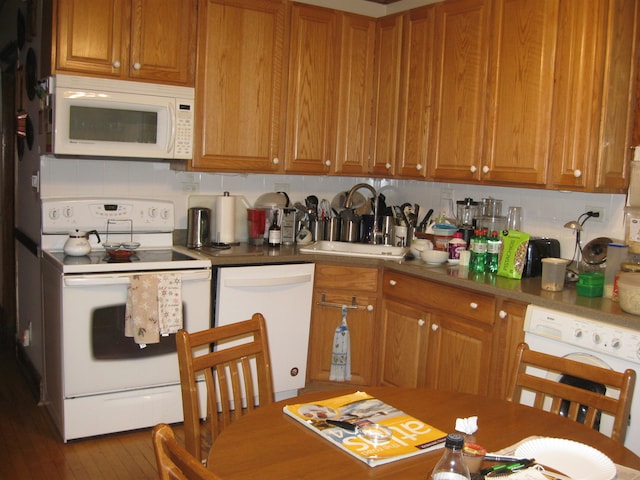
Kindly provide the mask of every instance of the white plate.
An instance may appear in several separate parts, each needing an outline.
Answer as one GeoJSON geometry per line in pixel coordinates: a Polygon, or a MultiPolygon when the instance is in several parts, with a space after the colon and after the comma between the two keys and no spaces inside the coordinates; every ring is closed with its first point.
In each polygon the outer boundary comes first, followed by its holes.
{"type": "Polygon", "coordinates": [[[616,468],[612,461],[601,452],[585,444],[565,439],[544,437],[531,440],[523,443],[515,450],[515,456],[519,458],[534,458],[537,463],[553,468],[576,480],[613,480],[616,475],[616,468]]]}

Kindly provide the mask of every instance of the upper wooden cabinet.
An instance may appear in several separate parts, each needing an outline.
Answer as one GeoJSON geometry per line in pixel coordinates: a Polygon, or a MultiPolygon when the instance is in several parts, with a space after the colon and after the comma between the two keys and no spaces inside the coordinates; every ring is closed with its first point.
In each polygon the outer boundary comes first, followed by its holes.
{"type": "Polygon", "coordinates": [[[563,0],[560,4],[559,17],[562,28],[559,30],[552,118],[551,188],[593,191],[624,192],[629,180],[629,163],[632,153],[629,147],[633,144],[632,135],[634,109],[636,105],[636,59],[638,55],[639,2],[632,0],[614,0],[594,2],[583,2],[579,0],[563,0]]]}
{"type": "Polygon", "coordinates": [[[394,176],[396,172],[397,142],[399,97],[401,80],[402,42],[402,29],[403,19],[402,15],[395,15],[379,19],[376,24],[375,71],[373,102],[373,114],[371,134],[371,165],[370,170],[372,174],[380,176],[394,176]]]}
{"type": "Polygon", "coordinates": [[[429,167],[430,177],[437,180],[458,181],[478,181],[481,177],[481,167],[479,163],[482,153],[486,121],[487,77],[489,57],[489,44],[491,2],[487,0],[459,0],[446,2],[437,5],[435,22],[436,34],[435,45],[433,123],[430,138],[430,158],[429,167]]]}
{"type": "Polygon", "coordinates": [[[432,119],[433,70],[434,62],[435,6],[428,6],[412,10],[403,16],[403,40],[400,93],[398,111],[398,125],[396,159],[396,174],[406,178],[425,179],[429,173],[427,167],[430,160],[428,153],[428,139],[431,133],[432,119]]]}
{"type": "Polygon", "coordinates": [[[292,173],[362,174],[367,172],[368,142],[373,64],[374,20],[365,17],[302,4],[294,4],[292,8],[289,66],[289,84],[286,128],[287,138],[285,172],[292,173]]]}
{"type": "Polygon", "coordinates": [[[482,180],[494,183],[518,184],[542,186],[546,184],[550,146],[552,93],[554,86],[554,64],[557,32],[565,26],[558,21],[558,0],[495,0],[492,12],[492,38],[487,117],[485,145],[482,157],[478,159],[476,164],[482,180]]]}
{"type": "Polygon", "coordinates": [[[284,156],[284,121],[286,94],[286,55],[288,32],[288,2],[267,0],[205,0],[200,2],[196,93],[196,132],[192,168],[198,170],[275,173],[282,171],[284,156]]]}
{"type": "Polygon", "coordinates": [[[54,0],[51,51],[51,72],[76,73],[103,77],[193,86],[195,77],[195,59],[197,0],[104,0],[99,2],[76,0],[54,0]]]}
{"type": "Polygon", "coordinates": [[[356,175],[367,173],[369,169],[369,132],[370,134],[375,35],[375,20],[363,16],[350,14],[342,14],[341,23],[340,70],[338,96],[338,111],[336,145],[335,164],[332,169],[333,174],[356,175]]]}
{"type": "Polygon", "coordinates": [[[557,25],[557,0],[461,0],[440,4],[436,10],[436,63],[434,132],[431,138],[432,162],[430,170],[433,179],[451,181],[483,181],[503,184],[545,185],[548,154],[555,40],[557,25]]]}

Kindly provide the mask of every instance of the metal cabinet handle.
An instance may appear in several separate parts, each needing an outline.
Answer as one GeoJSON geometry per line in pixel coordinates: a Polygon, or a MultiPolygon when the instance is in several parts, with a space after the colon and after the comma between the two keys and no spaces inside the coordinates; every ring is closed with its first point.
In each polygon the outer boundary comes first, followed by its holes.
{"type": "Polygon", "coordinates": [[[469,305],[471,309],[475,309],[474,310],[478,308],[478,304],[475,302],[470,302],[470,304],[469,305]]]}

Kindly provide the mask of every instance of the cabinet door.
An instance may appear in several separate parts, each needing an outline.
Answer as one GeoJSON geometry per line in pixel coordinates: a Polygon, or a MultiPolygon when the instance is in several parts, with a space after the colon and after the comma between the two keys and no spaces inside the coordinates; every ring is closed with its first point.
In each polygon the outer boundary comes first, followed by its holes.
{"type": "Polygon", "coordinates": [[[459,0],[461,1],[439,3],[436,9],[435,78],[434,123],[430,146],[430,176],[437,180],[467,181],[480,179],[482,149],[484,140],[489,52],[489,27],[491,0],[459,0]]]}
{"type": "Polygon", "coordinates": [[[331,169],[333,173],[348,175],[368,173],[369,141],[371,110],[375,37],[375,21],[367,17],[350,14],[343,14],[341,24],[340,68],[337,129],[335,163],[331,169]]]}
{"type": "Polygon", "coordinates": [[[465,319],[433,312],[430,316],[429,333],[429,339],[427,351],[426,387],[465,393],[487,394],[491,372],[491,359],[492,341],[491,328],[465,319]]]}
{"type": "Polygon", "coordinates": [[[337,47],[338,33],[338,17],[335,11],[319,7],[296,4],[292,7],[291,42],[289,68],[289,80],[287,118],[287,150],[285,170],[289,173],[326,173],[334,161],[335,153],[335,123],[336,119],[335,96],[339,60],[337,47]]]}
{"type": "Polygon", "coordinates": [[[380,348],[379,381],[384,385],[415,388],[425,386],[425,370],[427,358],[428,314],[422,310],[416,309],[392,300],[386,299],[382,303],[380,348]]]}
{"type": "Polygon", "coordinates": [[[197,78],[195,95],[196,105],[196,130],[192,168],[203,170],[253,172],[280,172],[279,160],[283,151],[281,131],[284,110],[283,101],[286,89],[284,74],[284,61],[286,26],[286,2],[282,1],[254,0],[206,0],[199,3],[197,78]]]}
{"type": "Polygon", "coordinates": [[[527,304],[499,297],[497,301],[497,313],[493,336],[493,347],[491,351],[491,377],[488,394],[497,398],[504,398],[508,392],[513,374],[517,349],[517,345],[524,340],[524,319],[526,314],[527,304]]]}
{"type": "Polygon", "coordinates": [[[131,27],[131,51],[127,71],[130,78],[142,80],[193,86],[195,81],[196,24],[197,16],[197,0],[132,0],[131,27]]]}
{"type": "Polygon", "coordinates": [[[429,6],[411,11],[404,16],[403,29],[403,45],[402,78],[399,109],[397,175],[421,179],[427,177],[428,139],[431,129],[432,80],[435,7],[429,6]]]}
{"type": "Polygon", "coordinates": [[[93,74],[105,77],[120,77],[126,75],[129,61],[128,50],[130,7],[130,0],[105,0],[101,1],[69,0],[57,0],[54,12],[53,44],[52,61],[56,71],[64,71],[93,74]]]}
{"type": "Polygon", "coordinates": [[[558,20],[558,0],[496,0],[492,16],[494,37],[491,53],[488,116],[486,147],[482,164],[482,179],[493,182],[542,185],[546,183],[550,144],[550,129],[554,79],[555,51],[558,20]]]}
{"type": "Polygon", "coordinates": [[[396,158],[399,96],[401,76],[402,42],[402,15],[396,15],[379,19],[376,24],[375,73],[373,105],[373,129],[371,139],[371,172],[376,175],[385,176],[394,175],[396,158]]]}
{"type": "MultiPolygon", "coordinates": [[[[340,305],[352,305],[352,295],[336,291],[315,288],[311,323],[308,368],[309,379],[317,381],[329,381],[334,334],[336,329],[341,323],[341,310],[340,305]]],[[[346,383],[358,385],[371,385],[373,380],[373,368],[372,353],[375,342],[375,330],[376,296],[358,295],[355,300],[359,308],[347,309],[347,321],[350,337],[350,350],[352,379],[346,383]]]]}
{"type": "Polygon", "coordinates": [[[603,95],[595,178],[592,191],[601,191],[625,193],[629,181],[634,112],[636,91],[634,87],[637,74],[640,27],[640,2],[636,0],[613,0],[607,3],[607,27],[605,39],[605,59],[603,68],[604,76],[602,97],[603,95]]]}

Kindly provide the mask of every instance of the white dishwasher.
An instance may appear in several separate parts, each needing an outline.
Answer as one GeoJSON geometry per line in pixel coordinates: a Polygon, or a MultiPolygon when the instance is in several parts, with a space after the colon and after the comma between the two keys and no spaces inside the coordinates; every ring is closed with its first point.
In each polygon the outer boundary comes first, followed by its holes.
{"type": "Polygon", "coordinates": [[[308,347],[314,275],[314,264],[310,263],[218,267],[216,281],[215,326],[225,325],[249,319],[256,312],[262,313],[266,321],[276,401],[296,396],[299,390],[305,386],[308,347]]]}

